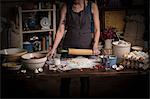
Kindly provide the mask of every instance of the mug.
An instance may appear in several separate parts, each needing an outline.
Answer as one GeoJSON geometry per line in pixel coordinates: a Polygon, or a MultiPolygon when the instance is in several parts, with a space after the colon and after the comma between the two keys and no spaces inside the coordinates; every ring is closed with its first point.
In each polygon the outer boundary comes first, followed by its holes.
{"type": "Polygon", "coordinates": [[[113,55],[110,55],[108,59],[109,61],[109,65],[110,67],[114,65],[116,65],[117,61],[117,56],[113,55]]]}

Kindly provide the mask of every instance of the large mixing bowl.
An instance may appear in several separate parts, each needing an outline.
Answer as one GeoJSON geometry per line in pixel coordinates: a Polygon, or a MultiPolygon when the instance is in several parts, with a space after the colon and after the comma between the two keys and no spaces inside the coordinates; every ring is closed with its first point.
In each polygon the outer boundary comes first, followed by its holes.
{"type": "Polygon", "coordinates": [[[4,57],[5,57],[7,62],[16,62],[20,60],[20,56],[21,56],[27,53],[27,50],[18,48],[10,48],[8,49],[4,49],[0,51],[0,54],[4,55],[4,57]]]}
{"type": "Polygon", "coordinates": [[[47,59],[46,54],[36,53],[29,53],[22,55],[21,58],[23,64],[27,69],[34,70],[40,68],[42,68],[44,65],[47,59]]]}

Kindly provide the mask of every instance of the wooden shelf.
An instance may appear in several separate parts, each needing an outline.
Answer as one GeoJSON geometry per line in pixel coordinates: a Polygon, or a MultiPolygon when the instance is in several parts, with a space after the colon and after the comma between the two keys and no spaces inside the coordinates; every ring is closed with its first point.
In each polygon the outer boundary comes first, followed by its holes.
{"type": "Polygon", "coordinates": [[[106,11],[107,10],[111,11],[116,10],[121,10],[134,9],[144,9],[146,7],[143,5],[135,5],[131,6],[121,7],[101,7],[99,8],[106,11]]]}
{"type": "Polygon", "coordinates": [[[47,11],[53,11],[55,9],[35,9],[33,10],[22,10],[22,12],[34,12],[47,11]]]}
{"type": "Polygon", "coordinates": [[[108,11],[115,11],[126,10],[126,8],[103,8],[103,10],[108,11]]]}
{"type": "MultiPolygon", "coordinates": [[[[50,8],[42,8],[41,3],[38,4],[39,7],[36,9],[22,9],[22,7],[18,7],[19,24],[20,38],[21,39],[20,42],[20,48],[23,48],[23,41],[25,41],[25,38],[23,37],[30,35],[32,33],[38,33],[43,32],[41,33],[53,32],[52,35],[43,35],[42,40],[44,41],[42,42],[47,42],[42,44],[44,45],[41,44],[41,47],[44,47],[40,49],[45,50],[47,50],[48,46],[51,45],[52,45],[55,35],[56,31],[56,5],[54,4],[51,5],[52,8],[48,7],[50,8]],[[48,29],[38,28],[34,30],[23,30],[23,28],[26,28],[22,25],[24,24],[23,21],[24,17],[27,17],[31,15],[29,14],[33,12],[45,12],[48,14],[41,17],[47,17],[50,21],[52,26],[49,30],[49,27],[48,29]],[[27,16],[23,14],[26,13],[27,13],[27,16]],[[24,35],[25,34],[27,35],[24,35]]],[[[39,18],[38,16],[37,20],[39,18]]],[[[39,25],[41,24],[39,23],[38,23],[39,25]]]]}
{"type": "Polygon", "coordinates": [[[46,30],[34,30],[26,31],[22,31],[23,34],[28,33],[41,32],[43,32],[54,31],[53,29],[50,29],[46,30]]]}
{"type": "Polygon", "coordinates": [[[42,54],[47,53],[48,53],[48,50],[42,50],[44,51],[39,51],[36,53],[44,53],[42,54]]]}

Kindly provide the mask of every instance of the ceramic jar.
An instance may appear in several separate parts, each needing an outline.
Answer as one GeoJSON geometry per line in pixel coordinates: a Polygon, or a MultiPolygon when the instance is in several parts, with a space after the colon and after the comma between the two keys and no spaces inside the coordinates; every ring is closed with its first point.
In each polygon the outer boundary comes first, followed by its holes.
{"type": "Polygon", "coordinates": [[[105,42],[105,49],[112,49],[112,39],[106,39],[105,42]]]}

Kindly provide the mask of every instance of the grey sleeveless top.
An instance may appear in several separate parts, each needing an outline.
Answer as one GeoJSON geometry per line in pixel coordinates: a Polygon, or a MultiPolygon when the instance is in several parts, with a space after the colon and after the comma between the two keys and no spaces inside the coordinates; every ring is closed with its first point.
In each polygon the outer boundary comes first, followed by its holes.
{"type": "Polygon", "coordinates": [[[91,24],[91,6],[92,2],[88,1],[88,2],[87,6],[83,10],[78,13],[73,11],[72,8],[72,3],[71,5],[67,5],[66,22],[66,26],[67,32],[64,39],[63,44],[63,48],[92,48],[92,41],[91,24]]]}

